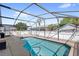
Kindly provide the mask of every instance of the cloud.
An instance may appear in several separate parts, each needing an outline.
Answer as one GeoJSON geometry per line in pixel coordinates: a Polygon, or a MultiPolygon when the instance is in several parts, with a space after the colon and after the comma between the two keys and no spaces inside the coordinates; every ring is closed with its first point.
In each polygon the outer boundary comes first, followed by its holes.
{"type": "Polygon", "coordinates": [[[75,4],[69,3],[65,3],[61,5],[60,4],[59,8],[68,8],[72,6],[75,6],[75,4]]]}
{"type": "MultiPolygon", "coordinates": [[[[28,15],[21,13],[19,17],[21,18],[25,18],[29,16],[28,15]]],[[[15,12],[13,15],[13,17],[17,17],[19,14],[19,12],[15,12]]]]}

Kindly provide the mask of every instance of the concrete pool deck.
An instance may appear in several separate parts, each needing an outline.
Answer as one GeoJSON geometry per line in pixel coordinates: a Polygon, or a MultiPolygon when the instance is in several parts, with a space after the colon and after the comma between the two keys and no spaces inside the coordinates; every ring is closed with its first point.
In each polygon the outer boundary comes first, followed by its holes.
{"type": "MultiPolygon", "coordinates": [[[[7,49],[3,50],[0,50],[0,56],[30,56],[29,52],[24,49],[23,46],[23,42],[19,39],[21,38],[18,38],[22,36],[17,37],[15,36],[12,36],[4,38],[6,40],[7,44],[7,49]]],[[[71,49],[69,53],[69,56],[79,56],[79,45],[77,43],[76,45],[74,41],[68,41],[66,44],[72,47],[71,48],[71,49]]],[[[37,36],[28,35],[24,37],[33,37],[42,38],[48,40],[53,41],[61,43],[65,43],[67,41],[62,39],[58,40],[57,38],[50,38],[49,36],[49,40],[48,37],[38,36],[37,36]]]]}
{"type": "Polygon", "coordinates": [[[0,56],[29,56],[29,52],[24,49],[23,46],[22,41],[20,39],[13,36],[8,37],[4,38],[6,41],[7,48],[3,50],[0,50],[0,56]]]}

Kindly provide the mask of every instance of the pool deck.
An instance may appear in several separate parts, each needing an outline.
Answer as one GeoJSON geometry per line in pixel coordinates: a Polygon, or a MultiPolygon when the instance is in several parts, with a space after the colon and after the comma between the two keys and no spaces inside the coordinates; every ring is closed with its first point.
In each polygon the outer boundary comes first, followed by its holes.
{"type": "Polygon", "coordinates": [[[3,50],[0,50],[0,56],[29,56],[29,52],[25,50],[24,50],[22,42],[19,38],[12,36],[4,38],[6,41],[7,48],[3,50]]]}
{"type": "Polygon", "coordinates": [[[79,44],[77,44],[77,54],[79,57],[79,44]]]}
{"type": "Polygon", "coordinates": [[[76,43],[75,46],[76,49],[74,50],[75,52],[74,51],[74,56],[79,56],[79,43],[76,43]]]}
{"type": "MultiPolygon", "coordinates": [[[[6,39],[7,45],[7,49],[3,50],[0,50],[0,56],[30,56],[29,52],[24,49],[23,47],[23,43],[20,39],[19,37],[21,36],[17,37],[15,36],[11,36],[9,37],[3,38],[6,39]]],[[[76,43],[72,41],[68,41],[66,44],[72,47],[71,48],[71,49],[69,53],[69,56],[79,56],[79,45],[78,44],[74,44],[76,43]]],[[[51,38],[40,36],[35,36],[30,35],[26,36],[27,38],[28,36],[32,37],[42,38],[48,40],[57,42],[61,43],[65,43],[66,41],[67,40],[59,39],[59,40],[56,38],[51,38]]]]}

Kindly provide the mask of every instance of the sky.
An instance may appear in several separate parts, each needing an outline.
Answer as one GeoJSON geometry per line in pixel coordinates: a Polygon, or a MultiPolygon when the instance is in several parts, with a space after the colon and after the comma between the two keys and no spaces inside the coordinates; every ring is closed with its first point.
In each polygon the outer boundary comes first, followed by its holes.
{"type": "MultiPolygon", "coordinates": [[[[79,4],[75,3],[77,4],[73,3],[41,3],[40,5],[47,9],[47,10],[51,12],[58,11],[69,11],[73,10],[74,11],[75,10],[79,10],[79,6],[78,8],[79,4]]],[[[30,14],[38,15],[46,13],[48,13],[37,6],[36,5],[32,5],[31,7],[23,11],[25,12],[32,13],[30,14]]],[[[16,9],[21,10],[25,9],[28,5],[31,5],[28,3],[4,3],[2,4],[16,9]]],[[[12,17],[16,19],[17,15],[18,17],[19,12],[16,12],[12,10],[4,9],[6,8],[1,7],[1,12],[2,10],[1,15],[9,17],[12,17]]],[[[37,18],[27,15],[22,13],[19,17],[19,19],[28,20],[36,22],[37,18]],[[32,19],[33,18],[35,19],[32,19]]],[[[2,17],[2,23],[5,24],[14,24],[14,20],[8,19],[3,19],[2,17]]],[[[46,25],[50,24],[54,24],[58,22],[57,21],[56,19],[50,19],[46,20],[46,25]]],[[[69,13],[64,13],[67,14],[77,16],[79,16],[79,12],[72,12],[74,13],[71,12],[69,13]]],[[[53,17],[54,17],[54,16],[50,14],[47,14],[40,17],[48,18],[53,17]]],[[[23,22],[29,24],[27,25],[31,25],[34,23],[22,21],[23,22]]],[[[43,20],[41,24],[43,25],[43,20]]],[[[58,19],[61,20],[63,19],[58,19]]],[[[21,21],[16,21],[19,22],[21,21]]]]}

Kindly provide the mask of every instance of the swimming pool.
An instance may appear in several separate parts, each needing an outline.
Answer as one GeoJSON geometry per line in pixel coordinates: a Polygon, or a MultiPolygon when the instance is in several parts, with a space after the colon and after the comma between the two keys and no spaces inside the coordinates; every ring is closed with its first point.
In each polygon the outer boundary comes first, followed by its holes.
{"type": "Polygon", "coordinates": [[[29,51],[32,56],[67,56],[69,53],[71,47],[67,45],[63,45],[63,44],[51,41],[38,38],[30,37],[26,38],[24,38],[22,39],[24,43],[24,46],[23,47],[27,50],[29,51]],[[62,46],[62,47],[61,48],[61,46],[62,46]]]}

